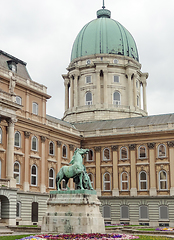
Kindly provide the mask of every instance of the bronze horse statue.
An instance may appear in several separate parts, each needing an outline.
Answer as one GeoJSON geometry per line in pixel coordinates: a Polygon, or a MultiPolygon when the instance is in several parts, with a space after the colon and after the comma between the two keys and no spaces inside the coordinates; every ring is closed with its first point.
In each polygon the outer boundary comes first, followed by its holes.
{"type": "Polygon", "coordinates": [[[63,166],[58,173],[56,177],[56,186],[57,190],[60,190],[61,188],[61,182],[64,178],[66,186],[67,189],[69,189],[69,187],[67,185],[70,178],[74,178],[78,176],[79,178],[79,188],[81,189],[85,189],[83,188],[82,179],[84,171],[83,158],[82,156],[90,151],[87,149],[81,149],[77,148],[75,151],[71,161],[69,164],[73,164],[70,166],[63,166]]]}

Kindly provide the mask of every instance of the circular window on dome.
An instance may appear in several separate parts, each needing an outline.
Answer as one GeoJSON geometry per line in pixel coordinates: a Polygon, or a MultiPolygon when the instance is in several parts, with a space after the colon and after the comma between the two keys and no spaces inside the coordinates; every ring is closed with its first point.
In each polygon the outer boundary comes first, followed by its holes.
{"type": "Polygon", "coordinates": [[[116,59],[114,59],[113,62],[114,64],[118,64],[118,60],[116,59]]]}
{"type": "Polygon", "coordinates": [[[91,64],[91,60],[88,59],[86,62],[86,64],[91,64]]]}

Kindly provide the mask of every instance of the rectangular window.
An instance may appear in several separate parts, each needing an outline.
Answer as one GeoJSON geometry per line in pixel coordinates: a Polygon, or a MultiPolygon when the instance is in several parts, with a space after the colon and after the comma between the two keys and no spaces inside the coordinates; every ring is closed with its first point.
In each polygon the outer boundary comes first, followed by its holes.
{"type": "Polygon", "coordinates": [[[86,76],[86,83],[91,83],[92,81],[91,80],[91,76],[86,76]]]}
{"type": "Polygon", "coordinates": [[[160,213],[159,216],[160,214],[160,219],[168,219],[168,207],[166,206],[160,206],[160,210],[159,208],[160,212],[160,213]]]}
{"type": "Polygon", "coordinates": [[[148,210],[147,206],[140,206],[140,219],[148,219],[148,210]]]}
{"type": "Polygon", "coordinates": [[[38,115],[38,104],[34,102],[33,103],[33,114],[38,115]]]}
{"type": "Polygon", "coordinates": [[[119,83],[120,82],[119,77],[118,75],[114,75],[114,81],[115,83],[119,83]]]}

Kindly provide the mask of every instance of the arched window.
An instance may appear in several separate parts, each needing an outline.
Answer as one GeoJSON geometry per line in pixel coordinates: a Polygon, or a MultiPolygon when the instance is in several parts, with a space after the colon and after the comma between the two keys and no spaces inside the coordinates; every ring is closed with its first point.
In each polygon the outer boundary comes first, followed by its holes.
{"type": "Polygon", "coordinates": [[[123,160],[127,159],[128,157],[128,151],[126,147],[122,147],[120,150],[120,159],[123,160]]]}
{"type": "Polygon", "coordinates": [[[49,153],[50,155],[54,155],[54,143],[51,141],[49,144],[49,153]]]}
{"type": "Polygon", "coordinates": [[[86,95],[86,105],[92,105],[92,93],[91,92],[87,92],[86,95]]]}
{"type": "Polygon", "coordinates": [[[113,104],[117,106],[121,104],[121,96],[119,92],[117,91],[115,91],[113,95],[113,104]]]}
{"type": "Polygon", "coordinates": [[[121,208],[121,215],[120,213],[121,219],[129,219],[129,207],[126,205],[122,205],[121,208]]]}
{"type": "Polygon", "coordinates": [[[94,177],[92,173],[89,173],[88,175],[90,179],[92,187],[94,188],[94,177]]]}
{"type": "Polygon", "coordinates": [[[94,160],[93,155],[93,150],[90,149],[88,153],[87,154],[87,161],[93,161],[94,160]]]}
{"type": "Polygon", "coordinates": [[[140,146],[139,149],[139,158],[146,158],[147,157],[146,154],[146,147],[144,146],[140,146]]]}
{"type": "Polygon", "coordinates": [[[0,128],[0,145],[2,142],[2,128],[0,128]]]}
{"type": "Polygon", "coordinates": [[[31,185],[33,186],[37,186],[37,166],[36,165],[32,165],[31,170],[31,185]]]}
{"type": "Polygon", "coordinates": [[[20,163],[16,161],[14,164],[14,170],[13,171],[14,179],[16,179],[16,184],[20,184],[20,163]]]}
{"type": "Polygon", "coordinates": [[[14,146],[17,147],[21,147],[21,135],[18,131],[16,132],[15,133],[14,142],[14,146]]]}
{"type": "Polygon", "coordinates": [[[63,145],[62,152],[62,156],[65,158],[67,158],[67,149],[66,145],[63,145]]]}
{"type": "Polygon", "coordinates": [[[110,150],[107,148],[106,147],[103,151],[103,160],[105,161],[110,160],[110,150]]]}
{"type": "Polygon", "coordinates": [[[54,179],[54,174],[55,176],[54,171],[54,170],[52,167],[49,171],[49,188],[54,188],[54,181],[55,183],[54,179]]]}
{"type": "Polygon", "coordinates": [[[108,219],[112,218],[111,217],[111,207],[108,205],[104,205],[103,208],[103,218],[108,219]]]}
{"type": "Polygon", "coordinates": [[[166,171],[162,170],[159,172],[159,189],[162,190],[167,190],[167,175],[166,171]]]}
{"type": "Polygon", "coordinates": [[[111,189],[111,177],[109,173],[105,173],[103,176],[103,189],[106,191],[110,191],[111,189]]]}
{"type": "Polygon", "coordinates": [[[121,190],[124,191],[128,191],[128,174],[125,172],[124,171],[121,175],[121,190]]]}
{"type": "Polygon", "coordinates": [[[16,205],[16,217],[21,217],[21,202],[18,201],[16,205]]]}
{"type": "Polygon", "coordinates": [[[168,220],[169,219],[168,210],[168,206],[163,205],[159,207],[159,219],[162,220],[168,220]]]}
{"type": "Polygon", "coordinates": [[[38,149],[38,141],[37,137],[33,136],[32,139],[32,149],[33,151],[37,151],[38,149]]]}
{"type": "Polygon", "coordinates": [[[158,157],[161,158],[166,157],[166,146],[164,144],[160,144],[158,147],[158,157]]]}
{"type": "Polygon", "coordinates": [[[145,171],[141,171],[143,172],[140,172],[139,176],[139,180],[140,186],[139,185],[140,190],[147,190],[147,175],[145,171]]]}
{"type": "Polygon", "coordinates": [[[33,107],[32,112],[33,114],[38,115],[38,104],[35,102],[33,102],[33,107]]]}
{"type": "Polygon", "coordinates": [[[141,207],[140,205],[139,212],[139,218],[142,219],[148,219],[148,207],[144,205],[142,205],[141,207]]]}

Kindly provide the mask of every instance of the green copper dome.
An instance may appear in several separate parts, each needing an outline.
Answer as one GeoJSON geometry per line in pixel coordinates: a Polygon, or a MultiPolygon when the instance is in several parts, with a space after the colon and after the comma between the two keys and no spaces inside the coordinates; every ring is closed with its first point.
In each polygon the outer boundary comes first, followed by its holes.
{"type": "Polygon", "coordinates": [[[90,55],[99,54],[113,54],[127,56],[131,57],[138,61],[139,61],[138,53],[137,49],[136,44],[132,36],[127,29],[126,29],[118,22],[110,18],[111,12],[104,8],[97,11],[97,19],[90,22],[84,26],[77,36],[73,45],[71,56],[71,61],[77,58],[90,55]]]}

